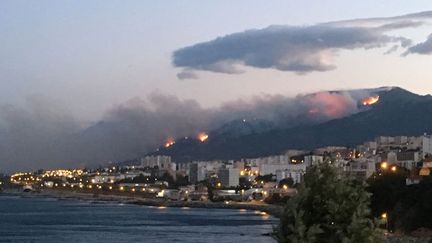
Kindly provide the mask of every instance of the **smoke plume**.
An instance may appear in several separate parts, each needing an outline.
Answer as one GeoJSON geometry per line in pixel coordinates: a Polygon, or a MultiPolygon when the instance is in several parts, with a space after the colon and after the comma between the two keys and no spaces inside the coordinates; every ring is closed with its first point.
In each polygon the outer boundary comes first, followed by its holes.
{"type": "Polygon", "coordinates": [[[52,168],[105,165],[109,162],[116,162],[135,158],[149,152],[155,151],[158,147],[163,146],[167,138],[177,139],[187,137],[194,137],[200,132],[204,131],[209,132],[229,122],[237,120],[252,121],[267,121],[273,123],[275,128],[317,123],[350,115],[359,112],[362,107],[359,102],[364,98],[379,91],[375,90],[363,90],[328,92],[321,92],[293,97],[288,97],[280,95],[264,95],[227,102],[218,107],[210,108],[203,108],[196,100],[184,100],[174,96],[155,93],[145,98],[134,98],[125,103],[109,109],[100,121],[90,126],[84,126],[67,112],[66,109],[43,97],[30,97],[22,108],[10,105],[0,105],[0,171],[31,170],[42,168],[52,168]]]}

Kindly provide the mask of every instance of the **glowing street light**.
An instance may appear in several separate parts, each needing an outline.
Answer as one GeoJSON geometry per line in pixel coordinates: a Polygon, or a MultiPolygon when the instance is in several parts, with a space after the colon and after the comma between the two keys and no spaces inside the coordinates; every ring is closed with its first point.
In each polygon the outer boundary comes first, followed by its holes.
{"type": "Polygon", "coordinates": [[[388,167],[388,163],[387,162],[383,162],[382,164],[381,162],[381,169],[387,169],[388,167]]]}
{"type": "Polygon", "coordinates": [[[392,166],[391,169],[393,172],[396,172],[397,169],[396,166],[392,166]]]}
{"type": "Polygon", "coordinates": [[[388,231],[388,217],[387,213],[382,213],[381,215],[381,219],[384,221],[386,230],[388,231]]]}

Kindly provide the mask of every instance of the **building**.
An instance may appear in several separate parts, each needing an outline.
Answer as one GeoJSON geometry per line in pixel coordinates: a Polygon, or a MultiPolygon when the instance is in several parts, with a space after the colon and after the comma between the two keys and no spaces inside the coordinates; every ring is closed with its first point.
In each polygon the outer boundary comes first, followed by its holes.
{"type": "Polygon", "coordinates": [[[271,175],[269,174],[275,175],[277,170],[284,170],[288,168],[289,164],[261,164],[259,167],[259,174],[262,175],[271,175]]]}
{"type": "Polygon", "coordinates": [[[363,180],[369,178],[376,170],[376,161],[373,159],[365,159],[361,159],[353,160],[348,162],[344,167],[344,169],[345,175],[352,178],[363,179],[363,180]]]}
{"type": "Polygon", "coordinates": [[[291,178],[295,184],[300,183],[302,182],[304,174],[306,173],[307,166],[306,163],[303,163],[299,164],[291,164],[285,169],[276,171],[276,177],[277,181],[280,181],[284,179],[291,178]]]}
{"type": "Polygon", "coordinates": [[[307,155],[305,156],[304,157],[304,162],[306,165],[307,166],[321,164],[324,160],[323,156],[317,155],[307,155]]]}
{"type": "Polygon", "coordinates": [[[189,179],[192,184],[195,184],[205,179],[206,173],[204,166],[201,165],[203,164],[197,163],[193,163],[190,165],[189,172],[189,179]]]}
{"type": "Polygon", "coordinates": [[[170,156],[164,156],[159,155],[155,156],[147,156],[141,159],[141,167],[146,168],[153,168],[157,167],[160,169],[172,169],[173,167],[172,163],[171,158],[170,156]]]}
{"type": "Polygon", "coordinates": [[[432,136],[430,135],[425,135],[423,136],[422,137],[422,158],[426,158],[428,154],[429,155],[432,155],[432,136]]]}
{"type": "Polygon", "coordinates": [[[221,184],[225,187],[235,187],[239,185],[239,178],[240,170],[237,168],[220,168],[218,172],[218,176],[221,184]]]}
{"type": "Polygon", "coordinates": [[[221,161],[194,161],[196,162],[192,162],[189,166],[189,181],[193,184],[195,184],[206,179],[211,177],[213,175],[217,174],[218,170],[225,164],[221,161]]]}
{"type": "Polygon", "coordinates": [[[401,152],[397,152],[396,155],[396,164],[401,167],[411,170],[417,167],[419,162],[421,161],[421,155],[419,151],[403,151],[401,152]]]}

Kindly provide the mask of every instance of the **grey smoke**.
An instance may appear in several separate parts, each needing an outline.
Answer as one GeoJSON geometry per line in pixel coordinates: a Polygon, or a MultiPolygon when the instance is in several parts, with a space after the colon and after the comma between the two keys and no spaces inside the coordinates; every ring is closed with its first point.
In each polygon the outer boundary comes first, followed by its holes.
{"type": "MultiPolygon", "coordinates": [[[[184,68],[190,77],[197,78],[197,76],[191,74],[193,70],[199,70],[231,74],[242,73],[241,66],[248,66],[256,68],[267,68],[303,74],[316,71],[322,72],[332,70],[336,68],[333,61],[339,50],[367,49],[384,47],[391,44],[407,48],[413,44],[408,38],[387,34],[392,31],[407,28],[415,28],[425,24],[425,21],[432,18],[432,11],[425,12],[387,18],[377,18],[350,20],[326,23],[309,26],[272,26],[262,29],[255,29],[223,36],[207,42],[200,43],[179,49],[173,53],[172,60],[174,66],[184,68]]],[[[417,49],[426,48],[419,45],[417,49]]],[[[391,50],[397,49],[394,46],[391,50]]]]}
{"type": "Polygon", "coordinates": [[[25,106],[0,105],[0,171],[31,170],[42,168],[56,168],[105,165],[110,162],[117,162],[135,158],[156,149],[161,146],[168,137],[179,139],[187,136],[194,137],[201,131],[210,131],[217,128],[226,123],[235,120],[263,120],[272,122],[277,126],[292,126],[305,123],[315,123],[352,114],[358,112],[358,103],[363,98],[376,90],[359,90],[355,91],[331,92],[320,92],[308,95],[300,95],[296,97],[288,97],[280,95],[263,95],[250,98],[231,101],[214,108],[204,108],[197,102],[193,100],[183,100],[173,96],[155,93],[145,98],[136,98],[108,110],[102,120],[90,126],[83,126],[81,122],[70,115],[65,108],[43,97],[32,97],[28,99],[25,106]]]}
{"type": "Polygon", "coordinates": [[[32,96],[27,99],[25,108],[21,108],[10,105],[0,105],[0,171],[6,171],[18,168],[25,168],[52,167],[59,163],[65,166],[75,161],[64,159],[72,156],[75,151],[69,151],[66,145],[64,150],[57,149],[58,146],[62,146],[77,132],[81,129],[78,123],[60,107],[56,106],[53,102],[45,98],[36,96],[32,96]]]}

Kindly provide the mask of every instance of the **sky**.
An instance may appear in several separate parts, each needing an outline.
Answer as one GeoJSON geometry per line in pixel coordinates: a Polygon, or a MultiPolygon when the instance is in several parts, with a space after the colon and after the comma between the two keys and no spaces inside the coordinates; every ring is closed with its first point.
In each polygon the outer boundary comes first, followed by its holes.
{"type": "Polygon", "coordinates": [[[11,171],[98,165],[132,159],[157,149],[169,139],[191,138],[204,131],[211,131],[229,122],[239,120],[248,121],[263,120],[282,127],[296,125],[301,116],[304,122],[314,124],[359,113],[358,103],[378,90],[359,90],[335,93],[325,91],[399,86],[419,94],[430,94],[432,89],[432,3],[428,0],[409,1],[403,0],[326,1],[296,0],[285,1],[230,0],[208,1],[188,0],[164,1],[102,0],[86,1],[82,0],[36,1],[2,0],[0,7],[0,171],[11,171]]]}
{"type": "MultiPolygon", "coordinates": [[[[181,99],[194,99],[207,108],[232,100],[265,94],[280,94],[289,96],[322,90],[360,88],[386,86],[401,86],[417,93],[426,94],[432,90],[432,70],[430,66],[432,55],[411,54],[403,58],[401,49],[396,53],[384,54],[393,44],[378,48],[343,48],[330,56],[332,67],[325,71],[296,72],[250,65],[241,68],[242,73],[230,74],[205,70],[201,67],[186,66],[186,79],[179,79],[178,74],[184,72],[184,66],[174,64],[173,55],[179,49],[214,40],[219,37],[252,29],[261,30],[273,25],[305,27],[327,22],[364,18],[397,16],[432,10],[432,3],[427,0],[409,1],[403,0],[379,1],[375,0],[355,1],[332,0],[323,5],[321,1],[254,1],[195,1],[191,0],[165,1],[35,1],[5,0],[0,2],[0,85],[0,104],[22,105],[30,97],[35,95],[47,97],[54,103],[61,104],[81,120],[88,121],[98,120],[111,107],[121,104],[135,97],[144,97],[155,92],[177,96],[181,99]]],[[[431,24],[396,31],[413,40],[413,44],[424,42],[432,30],[431,24]]]]}

